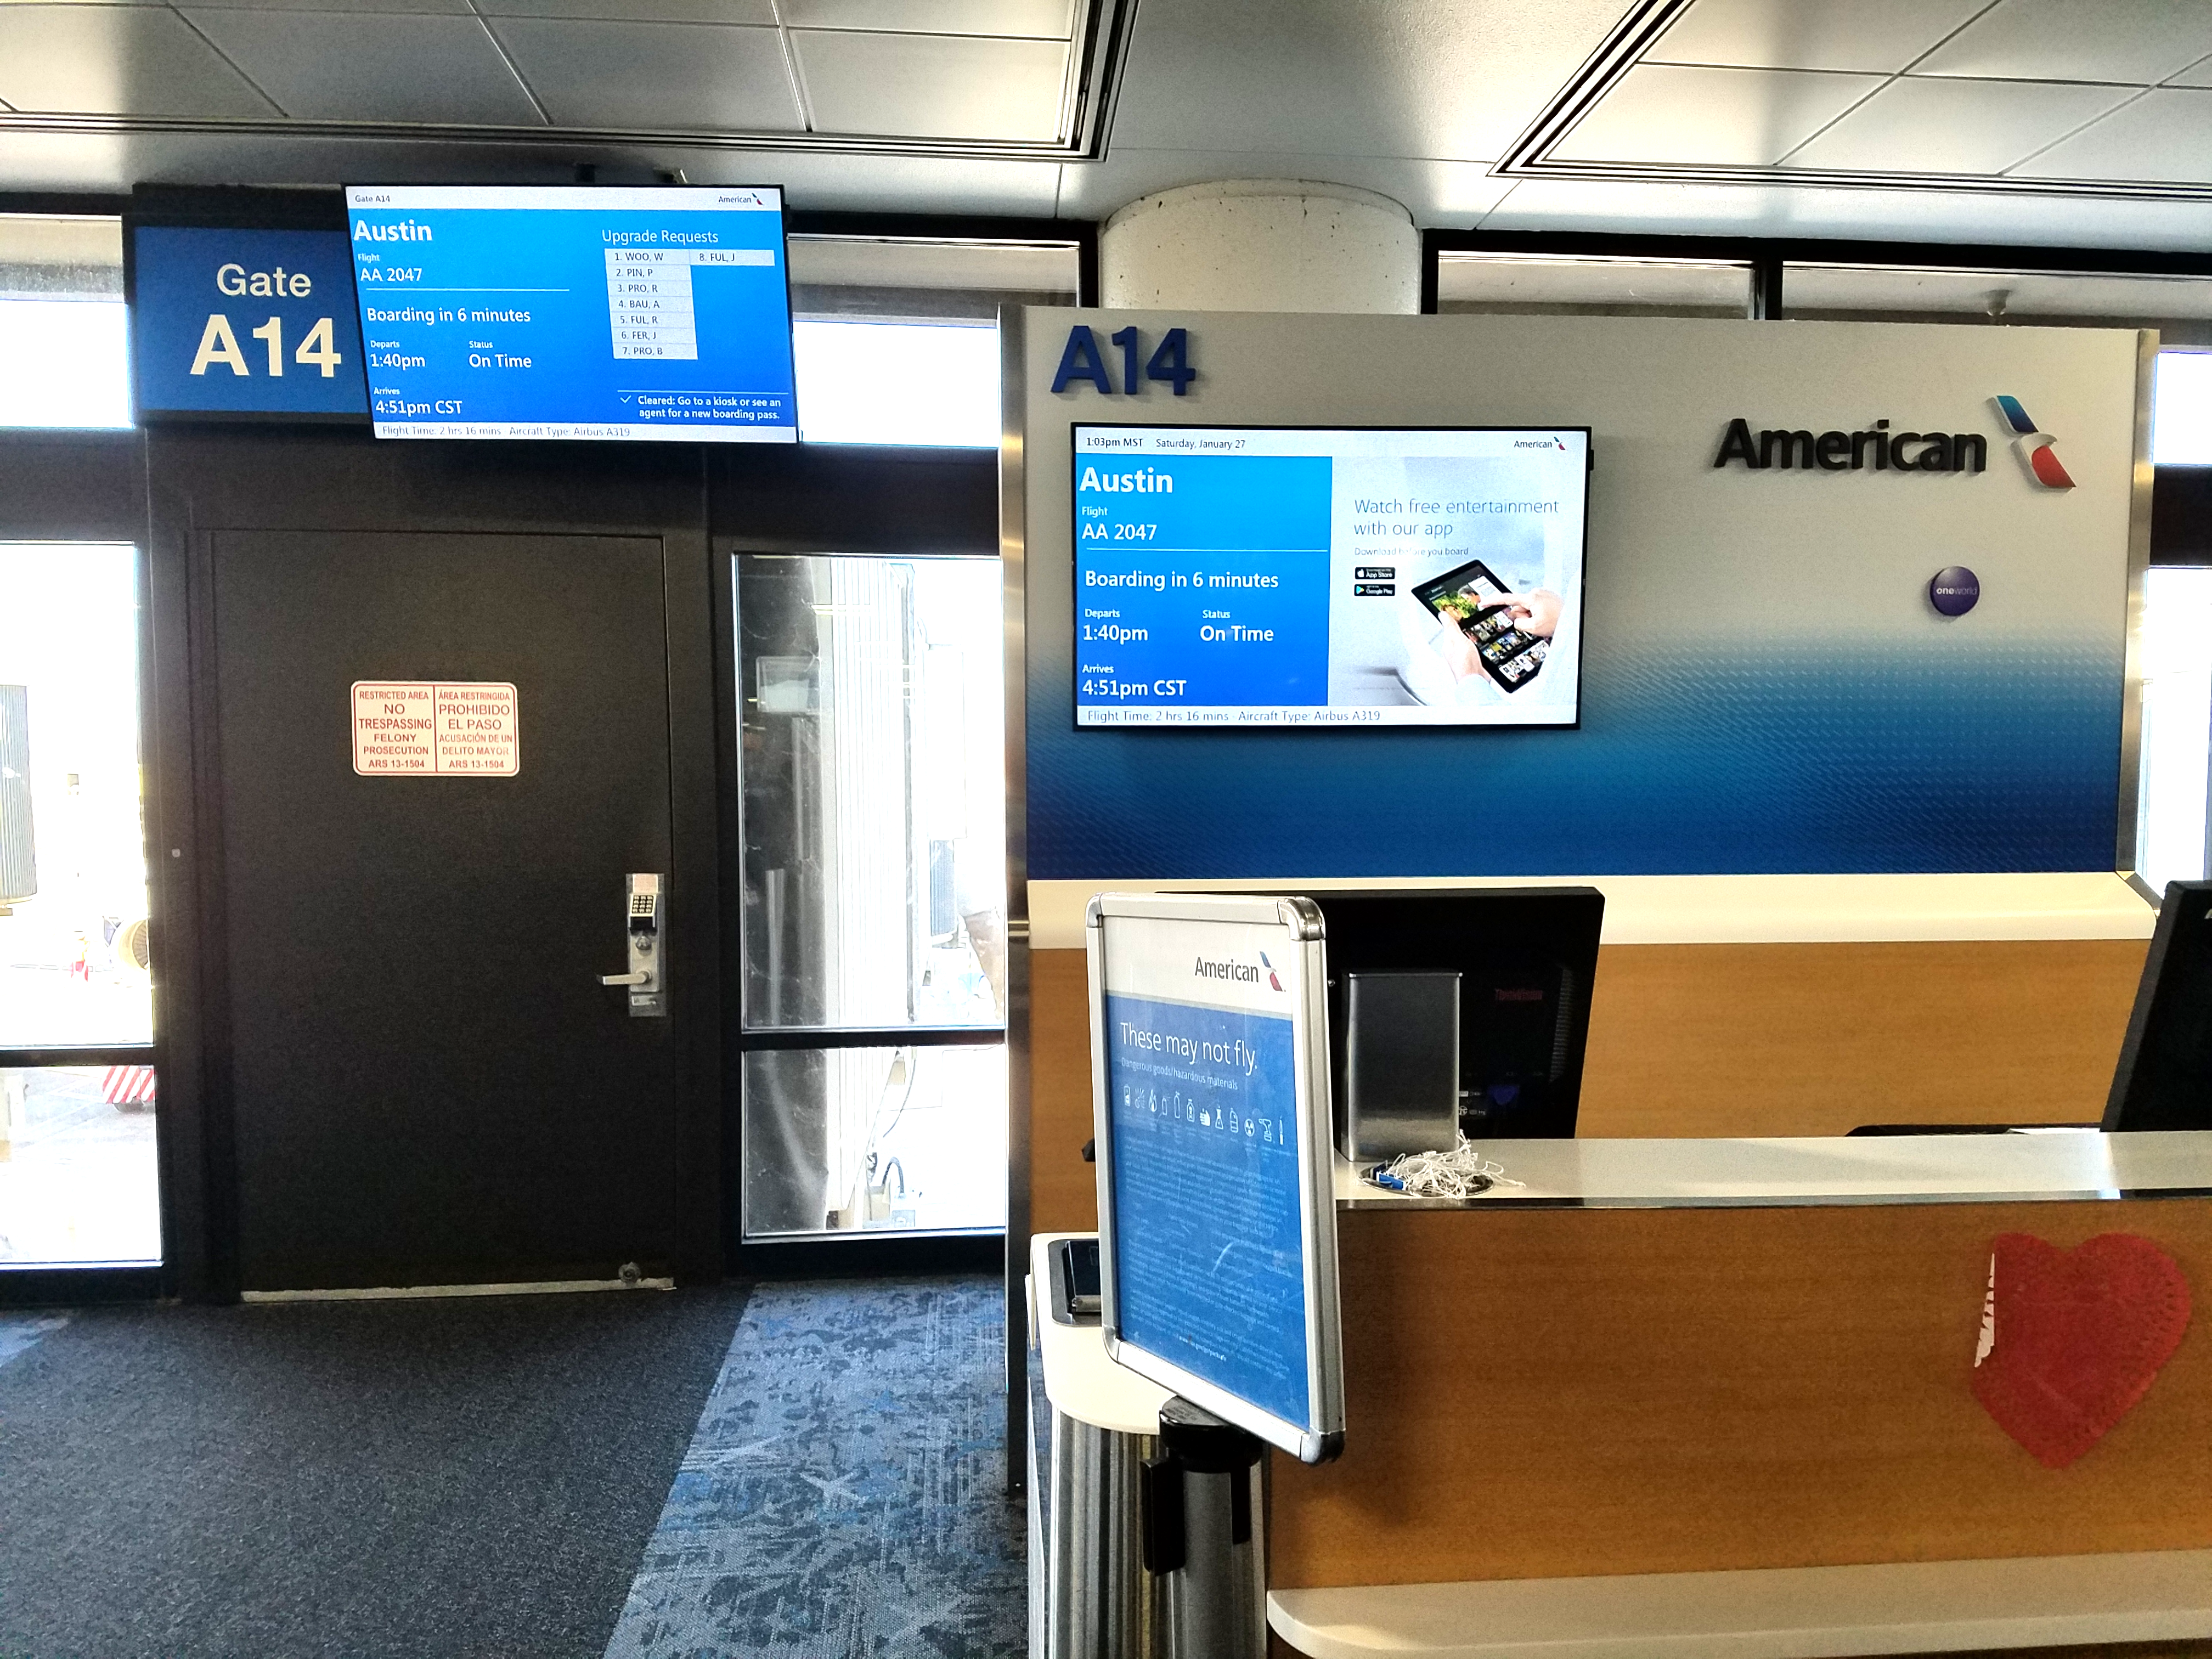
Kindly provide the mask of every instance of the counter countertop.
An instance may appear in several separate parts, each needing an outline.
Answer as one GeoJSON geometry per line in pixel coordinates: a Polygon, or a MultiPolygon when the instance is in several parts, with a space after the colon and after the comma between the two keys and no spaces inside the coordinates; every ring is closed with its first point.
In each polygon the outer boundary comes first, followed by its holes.
{"type": "Polygon", "coordinates": [[[1159,1410],[1172,1396],[1170,1391],[1137,1375],[1108,1358],[1098,1323],[1061,1325],[1052,1318],[1048,1249],[1064,1238],[1097,1235],[1056,1233],[1033,1237],[1030,1247],[1032,1325],[1041,1354],[1047,1395],[1058,1411],[1079,1421],[1119,1433],[1158,1435],[1159,1410]]]}
{"type": "Polygon", "coordinates": [[[1414,1198],[1370,1185],[1340,1155],[1335,1159],[1334,1189],[1340,1208],[1475,1208],[1497,1206],[1693,1207],[2082,1200],[2212,1195],[2212,1133],[2104,1133],[2068,1130],[2023,1133],[1718,1139],[1501,1139],[1477,1144],[1506,1174],[1490,1191],[1467,1200],[1414,1198]]]}
{"type": "Polygon", "coordinates": [[[1358,890],[1590,885],[1606,895],[1605,945],[2148,939],[2155,922],[2155,908],[2117,874],[2101,872],[1814,875],[1597,876],[1311,878],[1162,881],[1033,880],[1025,887],[1032,950],[1082,949],[1084,907],[1097,891],[1358,890]]]}
{"type": "Polygon", "coordinates": [[[2212,1551],[2094,1555],[1274,1591],[1268,1595],[1270,1625],[1295,1651],[1321,1659],[1680,1659],[1686,1655],[1727,1654],[1736,1659],[1804,1659],[1804,1656],[1894,1654],[2200,1638],[2212,1629],[2212,1551]]]}

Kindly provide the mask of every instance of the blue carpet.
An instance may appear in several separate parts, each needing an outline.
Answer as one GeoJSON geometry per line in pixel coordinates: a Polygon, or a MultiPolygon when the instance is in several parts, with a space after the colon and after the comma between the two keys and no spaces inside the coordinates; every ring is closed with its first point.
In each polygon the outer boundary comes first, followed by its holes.
{"type": "Polygon", "coordinates": [[[1024,1520],[1004,1491],[1003,1326],[1000,1285],[985,1278],[761,1285],[746,1307],[606,1652],[609,1659],[872,1659],[942,1655],[981,1659],[1024,1653],[1027,1641],[1024,1520]]]}

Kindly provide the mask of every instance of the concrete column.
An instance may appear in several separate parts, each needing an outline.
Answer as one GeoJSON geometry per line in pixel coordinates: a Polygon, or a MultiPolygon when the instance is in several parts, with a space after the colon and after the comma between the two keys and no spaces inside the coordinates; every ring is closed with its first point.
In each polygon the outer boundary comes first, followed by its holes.
{"type": "Polygon", "coordinates": [[[1406,207],[1385,197],[1340,185],[1293,180],[1232,180],[1178,188],[1140,198],[1112,215],[1102,231],[1099,253],[1102,301],[1106,307],[1275,312],[1416,313],[1419,309],[1420,237],[1406,207]]]}

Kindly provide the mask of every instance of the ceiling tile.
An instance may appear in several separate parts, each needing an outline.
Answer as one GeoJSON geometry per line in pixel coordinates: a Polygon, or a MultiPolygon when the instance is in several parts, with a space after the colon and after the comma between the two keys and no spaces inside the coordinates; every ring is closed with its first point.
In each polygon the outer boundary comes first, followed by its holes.
{"type": "Polygon", "coordinates": [[[1948,241],[2069,247],[2121,247],[2198,252],[2212,243],[2212,203],[2054,197],[2007,192],[1524,179],[1480,223],[1484,229],[1591,230],[1827,238],[1911,242],[1948,241]]]}
{"type": "Polygon", "coordinates": [[[789,205],[795,210],[874,211],[1052,216],[1060,168],[1054,162],[795,152],[683,151],[670,147],[653,152],[665,166],[683,168],[692,183],[774,183],[787,189],[789,205]]]}
{"type": "Polygon", "coordinates": [[[2134,94],[2124,88],[2047,83],[1913,78],[1893,81],[1786,158],[1785,166],[1852,171],[1997,173],[2117,106],[2134,94]]]}
{"type": "MultiPolygon", "coordinates": [[[[1410,4],[1405,0],[1142,0],[1115,119],[1114,144],[1173,150],[1419,157],[1482,162],[1497,159],[1620,21],[1624,0],[1458,0],[1449,4],[1410,4]]],[[[1263,177],[1291,164],[1287,160],[1261,167],[1263,177]]]]}
{"type": "Polygon", "coordinates": [[[1562,160],[1746,166],[1771,165],[1883,83],[1879,76],[1826,72],[1641,64],[1631,70],[1553,152],[1562,160]]]}
{"type": "Polygon", "coordinates": [[[2212,57],[2168,79],[2168,84],[2186,87],[2212,87],[2212,57]]]}
{"type": "Polygon", "coordinates": [[[1375,192],[1401,204],[1421,227],[1470,225],[1512,189],[1512,180],[1492,175],[1486,164],[1390,156],[1300,155],[1273,153],[1137,149],[1117,144],[1109,157],[1099,162],[1067,164],[1064,168],[1058,211],[1065,216],[1103,221],[1117,210],[1146,195],[1183,185],[1222,180],[1269,177],[1346,185],[1375,192]]]}
{"type": "Polygon", "coordinates": [[[775,151],[659,143],[531,143],[460,141],[429,145],[416,138],[337,139],[310,127],[293,135],[176,132],[49,134],[0,127],[0,179],[21,190],[126,191],[140,179],[210,183],[250,179],[264,184],[325,185],[333,180],[393,184],[454,181],[573,184],[576,162],[594,162],[609,182],[642,184],[680,168],[695,185],[782,185],[793,208],[804,210],[1051,216],[1060,167],[1053,162],[775,151]]]}
{"type": "Polygon", "coordinates": [[[1698,0],[1645,54],[1642,61],[1752,67],[1893,72],[1904,68],[1987,3],[1987,0],[1852,0],[1840,6],[1831,0],[1698,0]]]}
{"type": "Polygon", "coordinates": [[[1071,37],[1074,0],[784,0],[781,20],[791,27],[884,32],[982,35],[1066,40],[1071,37]]]}
{"type": "Polygon", "coordinates": [[[542,118],[477,18],[195,9],[185,15],[291,116],[307,119],[543,125],[542,118]]]}
{"type": "Polygon", "coordinates": [[[489,24],[556,125],[619,129],[796,131],[803,125],[776,30],[770,28],[500,16],[489,24]]]}
{"type": "Polygon", "coordinates": [[[815,131],[1051,143],[1059,136],[1068,47],[1060,41],[793,30],[791,33],[815,131]]]}
{"type": "Polygon", "coordinates": [[[2002,0],[1914,66],[1915,73],[1998,77],[2104,81],[2124,84],[2154,83],[2212,53],[2212,6],[2163,0],[2002,0]]]}
{"type": "Polygon", "coordinates": [[[2038,178],[2101,179],[2172,183],[2212,183],[2212,90],[2159,89],[2145,94],[2014,169],[2017,176],[2038,178]]]}
{"type": "Polygon", "coordinates": [[[175,14],[165,9],[40,4],[0,4],[0,100],[18,111],[222,118],[269,118],[279,112],[175,14]]]}
{"type": "Polygon", "coordinates": [[[264,11],[350,12],[354,13],[471,15],[468,0],[245,0],[245,4],[234,8],[264,11]]]}
{"type": "Polygon", "coordinates": [[[769,26],[776,22],[772,0],[478,0],[474,9],[484,15],[593,19],[618,21],[666,21],[769,26]]]}

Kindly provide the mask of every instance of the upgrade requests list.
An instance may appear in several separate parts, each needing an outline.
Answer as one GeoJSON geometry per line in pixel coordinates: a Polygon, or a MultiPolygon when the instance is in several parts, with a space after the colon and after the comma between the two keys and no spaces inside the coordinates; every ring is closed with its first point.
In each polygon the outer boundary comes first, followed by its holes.
{"type": "Polygon", "coordinates": [[[781,216],[769,191],[520,191],[489,187],[441,191],[351,188],[349,216],[373,415],[378,436],[625,439],[793,442],[797,430],[781,216]]]}

